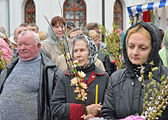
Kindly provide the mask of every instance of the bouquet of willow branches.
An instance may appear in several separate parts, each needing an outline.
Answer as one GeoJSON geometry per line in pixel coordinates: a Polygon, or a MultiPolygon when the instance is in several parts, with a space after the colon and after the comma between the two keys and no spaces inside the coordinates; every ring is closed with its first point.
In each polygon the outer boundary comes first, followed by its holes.
{"type": "Polygon", "coordinates": [[[162,115],[163,110],[165,110],[165,109],[168,104],[168,78],[165,78],[164,74],[161,78],[161,83],[157,83],[155,79],[154,81],[152,78],[153,74],[151,73],[155,71],[159,68],[156,67],[152,68],[153,62],[149,63],[151,64],[151,71],[148,76],[151,81],[147,86],[145,86],[145,82],[143,76],[143,70],[142,73],[141,77],[142,75],[144,89],[143,90],[145,95],[144,100],[143,109],[143,113],[141,115],[145,117],[146,120],[154,120],[158,119],[158,117],[162,115]],[[145,90],[146,87],[148,91],[145,90]]]}
{"type": "Polygon", "coordinates": [[[105,42],[107,46],[107,50],[105,49],[101,50],[103,51],[109,56],[112,58],[113,61],[117,66],[118,71],[120,69],[122,69],[123,61],[123,55],[122,51],[120,38],[117,32],[116,33],[117,27],[114,23],[113,26],[113,30],[111,32],[104,27],[105,26],[100,25],[99,27],[101,30],[102,35],[104,35],[106,42],[105,42]]]}
{"type": "MultiPolygon", "coordinates": [[[[82,108],[86,116],[88,112],[87,111],[85,103],[85,99],[87,99],[86,95],[88,94],[86,92],[85,94],[85,89],[87,89],[87,85],[83,82],[83,78],[86,76],[82,71],[78,72],[76,68],[78,65],[78,61],[74,61],[74,58],[73,60],[71,53],[70,55],[69,43],[66,36],[66,33],[64,33],[62,42],[57,35],[53,30],[51,25],[48,20],[47,17],[44,16],[44,17],[48,23],[51,28],[51,29],[54,34],[55,39],[56,39],[58,44],[56,44],[56,45],[64,56],[67,66],[68,72],[69,70],[69,75],[71,79],[71,86],[72,86],[76,87],[74,91],[77,95],[76,99],[80,101],[81,105],[82,108]]],[[[63,31],[63,28],[62,29],[63,31]]]]}

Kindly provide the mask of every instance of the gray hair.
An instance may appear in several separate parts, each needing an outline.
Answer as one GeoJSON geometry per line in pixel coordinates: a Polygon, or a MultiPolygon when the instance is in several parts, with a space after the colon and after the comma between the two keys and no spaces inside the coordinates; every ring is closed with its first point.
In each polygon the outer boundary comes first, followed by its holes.
{"type": "Polygon", "coordinates": [[[0,32],[6,35],[6,32],[4,27],[0,26],[0,32]]]}
{"type": "Polygon", "coordinates": [[[84,67],[83,65],[82,68],[89,68],[87,67],[91,66],[91,64],[95,63],[96,59],[97,61],[97,54],[98,56],[97,52],[98,54],[97,48],[95,44],[91,38],[83,34],[80,34],[76,35],[73,39],[72,54],[73,59],[74,57],[74,47],[77,41],[84,41],[87,45],[88,50],[89,48],[89,55],[87,63],[84,67]]]}
{"type": "Polygon", "coordinates": [[[40,41],[39,35],[37,33],[30,31],[22,31],[19,35],[18,39],[19,37],[20,39],[20,37],[25,35],[26,34],[32,34],[35,42],[36,44],[37,45],[40,41]]]}

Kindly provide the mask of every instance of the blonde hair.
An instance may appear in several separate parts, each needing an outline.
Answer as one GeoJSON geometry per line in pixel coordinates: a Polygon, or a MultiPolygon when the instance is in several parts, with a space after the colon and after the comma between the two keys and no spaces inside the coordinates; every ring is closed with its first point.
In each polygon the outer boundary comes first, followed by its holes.
{"type": "Polygon", "coordinates": [[[41,31],[37,33],[39,35],[40,41],[42,41],[46,39],[47,37],[47,36],[46,32],[42,31],[41,31]]]}
{"type": "Polygon", "coordinates": [[[98,33],[94,30],[90,30],[89,33],[90,39],[91,37],[94,41],[97,37],[99,37],[98,33]]]}
{"type": "Polygon", "coordinates": [[[147,39],[151,40],[151,37],[149,32],[141,25],[137,25],[137,26],[128,31],[128,34],[126,40],[126,45],[128,42],[128,40],[130,36],[134,33],[140,33],[146,37],[147,39]]]}

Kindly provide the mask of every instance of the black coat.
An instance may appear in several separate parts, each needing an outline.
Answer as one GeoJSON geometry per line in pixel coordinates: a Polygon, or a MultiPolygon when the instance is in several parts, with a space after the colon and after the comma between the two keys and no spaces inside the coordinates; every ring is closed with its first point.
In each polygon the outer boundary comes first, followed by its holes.
{"type": "MultiPolygon", "coordinates": [[[[56,65],[49,59],[47,58],[42,54],[41,53],[42,58],[41,67],[40,87],[39,92],[38,112],[38,120],[52,120],[52,118],[50,110],[50,104],[49,104],[51,96],[52,96],[53,89],[56,83],[57,78],[59,75],[60,71],[56,65]]],[[[17,58],[10,62],[2,72],[0,76],[0,94],[1,94],[5,80],[9,75],[17,63],[19,59],[18,56],[17,58]]]]}
{"type": "MultiPolygon", "coordinates": [[[[139,82],[137,77],[130,74],[127,74],[127,70],[125,69],[124,69],[116,71],[114,74],[113,73],[109,80],[109,85],[106,92],[102,109],[101,114],[101,116],[105,118],[106,119],[119,119],[124,118],[130,115],[135,115],[136,113],[141,114],[143,109],[142,107],[143,105],[143,96],[144,98],[142,82],[139,82]]],[[[158,70],[153,73],[154,77],[152,78],[154,79],[159,82],[160,82],[161,75],[164,74],[166,75],[168,71],[168,68],[163,67],[165,66],[160,66],[158,70]]],[[[166,119],[162,119],[164,120],[168,119],[168,116],[166,111],[162,114],[165,114],[166,119]]],[[[149,83],[149,80],[146,76],[145,78],[146,84],[149,83]]]]}
{"type": "MultiPolygon", "coordinates": [[[[134,66],[128,58],[127,54],[126,39],[129,30],[130,30],[129,28],[125,36],[124,41],[123,49],[125,64],[126,68],[115,72],[112,74],[109,80],[109,84],[106,92],[105,95],[104,101],[101,113],[101,116],[105,118],[106,119],[111,119],[111,120],[124,118],[131,115],[135,115],[136,113],[141,114],[143,110],[143,102],[144,94],[143,90],[142,81],[140,82],[136,76],[134,72],[134,66]]],[[[150,33],[152,42],[152,49],[147,61],[144,65],[145,69],[144,70],[144,76],[145,84],[148,84],[150,81],[148,77],[148,73],[151,71],[151,67],[150,62],[153,61],[154,65],[153,67],[158,67],[158,70],[153,72],[153,80],[156,80],[156,82],[161,82],[160,79],[162,75],[163,75],[167,76],[168,70],[168,68],[164,67],[161,63],[161,61],[158,53],[161,41],[160,32],[159,34],[158,28],[148,23],[141,22],[132,26],[131,28],[135,27],[137,24],[141,24],[150,33]]],[[[164,112],[163,111],[162,118],[159,119],[167,120],[168,118],[168,106],[164,112]]]]}
{"type": "MultiPolygon", "coordinates": [[[[66,71],[62,72],[55,87],[53,95],[51,101],[51,109],[54,116],[58,118],[56,119],[63,120],[69,120],[70,116],[70,106],[72,105],[71,103],[81,104],[80,103],[77,99],[76,101],[76,93],[74,93],[74,87],[70,85],[71,83],[71,78],[69,75],[69,74],[68,70],[64,70],[66,71]]],[[[103,102],[103,101],[105,90],[107,86],[109,77],[108,74],[101,70],[97,67],[95,66],[93,70],[89,71],[86,72],[82,70],[84,72],[87,74],[89,74],[88,79],[87,85],[89,89],[89,90],[86,91],[87,95],[87,98],[85,102],[86,106],[95,103],[95,93],[96,89],[95,89],[97,84],[99,85],[98,88],[99,88],[98,95],[98,103],[103,102]]],[[[80,109],[76,114],[80,114],[81,113],[80,109]]],[[[74,110],[73,112],[76,110],[74,109],[72,110],[74,110]]]]}

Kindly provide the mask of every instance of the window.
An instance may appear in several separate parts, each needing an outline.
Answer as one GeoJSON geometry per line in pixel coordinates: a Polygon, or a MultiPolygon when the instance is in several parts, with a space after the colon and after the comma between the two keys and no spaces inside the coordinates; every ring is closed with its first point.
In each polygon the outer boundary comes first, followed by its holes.
{"type": "Polygon", "coordinates": [[[64,5],[63,9],[64,7],[63,13],[64,11],[64,17],[68,23],[69,20],[70,21],[74,23],[76,27],[80,27],[85,26],[86,22],[86,6],[84,1],[82,0],[66,0],[64,4],[64,5]]]}
{"type": "Polygon", "coordinates": [[[116,26],[117,24],[118,28],[124,29],[123,28],[123,10],[122,5],[120,1],[121,0],[116,0],[114,7],[114,17],[113,15],[114,18],[113,19],[116,26]]]}
{"type": "Polygon", "coordinates": [[[29,23],[27,24],[31,23],[35,23],[36,21],[35,9],[35,5],[33,0],[28,0],[25,5],[25,23],[29,23]]]}

